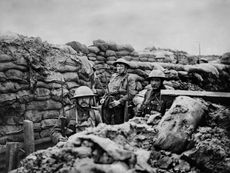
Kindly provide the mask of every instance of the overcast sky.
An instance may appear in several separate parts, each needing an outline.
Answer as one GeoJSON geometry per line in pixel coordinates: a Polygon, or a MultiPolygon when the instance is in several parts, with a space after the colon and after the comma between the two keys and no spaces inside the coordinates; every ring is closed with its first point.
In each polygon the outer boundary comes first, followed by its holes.
{"type": "Polygon", "coordinates": [[[230,0],[0,0],[0,32],[10,31],[29,36],[38,36],[51,43],[62,44],[74,40],[89,45],[96,39],[101,39],[126,44],[131,44],[137,50],[142,50],[146,47],[156,46],[156,47],[176,49],[186,51],[191,54],[198,54],[199,42],[201,49],[201,54],[222,54],[230,50],[230,0]]]}

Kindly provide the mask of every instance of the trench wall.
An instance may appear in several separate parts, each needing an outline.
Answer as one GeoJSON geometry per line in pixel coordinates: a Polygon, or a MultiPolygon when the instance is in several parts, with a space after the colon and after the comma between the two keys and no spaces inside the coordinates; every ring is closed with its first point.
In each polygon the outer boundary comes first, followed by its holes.
{"type": "MultiPolygon", "coordinates": [[[[43,41],[39,38],[27,37],[15,34],[15,35],[0,36],[0,164],[0,170],[4,170],[6,143],[9,142],[19,142],[23,149],[23,120],[31,120],[34,124],[34,134],[35,140],[42,140],[50,142],[49,138],[51,129],[53,128],[62,112],[70,108],[72,104],[71,97],[75,89],[81,85],[85,85],[90,86],[91,84],[89,77],[92,72],[87,69],[87,57],[80,55],[69,46],[63,46],[53,45],[43,41]]],[[[64,112],[68,115],[68,110],[64,112]]],[[[21,151],[21,156],[23,156],[23,151],[21,151]]]]}

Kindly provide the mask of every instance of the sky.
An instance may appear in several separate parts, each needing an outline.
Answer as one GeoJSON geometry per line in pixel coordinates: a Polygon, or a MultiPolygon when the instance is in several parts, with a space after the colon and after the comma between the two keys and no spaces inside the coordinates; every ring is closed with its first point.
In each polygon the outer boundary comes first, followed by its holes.
{"type": "Polygon", "coordinates": [[[153,47],[168,48],[176,50],[182,50],[195,55],[199,54],[199,44],[201,53],[204,55],[213,54],[220,55],[226,52],[230,51],[230,0],[0,0],[0,34],[8,31],[35,37],[41,37],[43,41],[56,44],[64,44],[70,41],[77,41],[88,46],[92,44],[93,40],[100,39],[107,41],[112,41],[121,44],[131,44],[137,51],[142,50],[147,47],[153,47]]]}

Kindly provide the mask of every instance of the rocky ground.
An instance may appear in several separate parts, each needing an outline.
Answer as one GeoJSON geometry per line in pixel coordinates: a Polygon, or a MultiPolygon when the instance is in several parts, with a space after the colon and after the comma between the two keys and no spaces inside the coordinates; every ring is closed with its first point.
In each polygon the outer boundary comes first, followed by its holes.
{"type": "Polygon", "coordinates": [[[71,136],[66,143],[60,142],[54,147],[38,151],[30,155],[22,161],[19,172],[106,172],[146,172],[169,173],[173,172],[178,173],[201,173],[205,172],[220,173],[227,173],[230,169],[230,140],[229,136],[230,122],[229,113],[230,115],[230,109],[226,107],[209,103],[208,106],[208,113],[204,117],[196,131],[191,135],[191,139],[187,145],[186,149],[182,153],[178,154],[169,151],[161,150],[153,146],[158,132],[156,127],[160,119],[150,120],[150,116],[142,117],[137,117],[132,119],[128,122],[123,124],[114,126],[102,124],[96,128],[92,128],[78,134],[71,136]]]}

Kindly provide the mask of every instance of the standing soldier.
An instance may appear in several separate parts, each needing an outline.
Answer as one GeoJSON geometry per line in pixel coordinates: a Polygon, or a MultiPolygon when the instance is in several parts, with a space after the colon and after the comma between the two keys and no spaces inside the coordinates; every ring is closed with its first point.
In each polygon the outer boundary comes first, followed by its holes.
{"type": "Polygon", "coordinates": [[[161,89],[165,89],[163,82],[165,78],[165,74],[160,70],[152,70],[149,75],[147,79],[150,83],[151,84],[151,88],[148,89],[145,94],[144,99],[140,108],[138,111],[137,116],[144,116],[147,114],[151,114],[152,111],[156,111],[161,113],[162,116],[165,113],[166,109],[166,104],[161,98],[161,89]]]}
{"type": "Polygon", "coordinates": [[[62,117],[58,123],[53,129],[51,133],[51,137],[53,142],[56,143],[60,141],[66,141],[68,136],[73,135],[73,134],[84,130],[88,127],[94,127],[98,125],[98,124],[102,122],[100,112],[93,107],[94,105],[95,107],[95,101],[94,94],[90,88],[86,86],[81,86],[75,90],[75,93],[73,98],[75,103],[74,107],[70,112],[70,116],[68,117],[62,117]]]}
{"type": "Polygon", "coordinates": [[[116,73],[111,77],[110,81],[107,86],[107,93],[103,99],[101,100],[102,106],[102,119],[104,123],[109,124],[120,124],[128,120],[129,119],[128,112],[128,106],[132,99],[136,93],[135,88],[135,81],[127,72],[128,68],[130,68],[129,64],[123,59],[119,59],[113,64],[116,68],[117,73],[116,73]]]}

